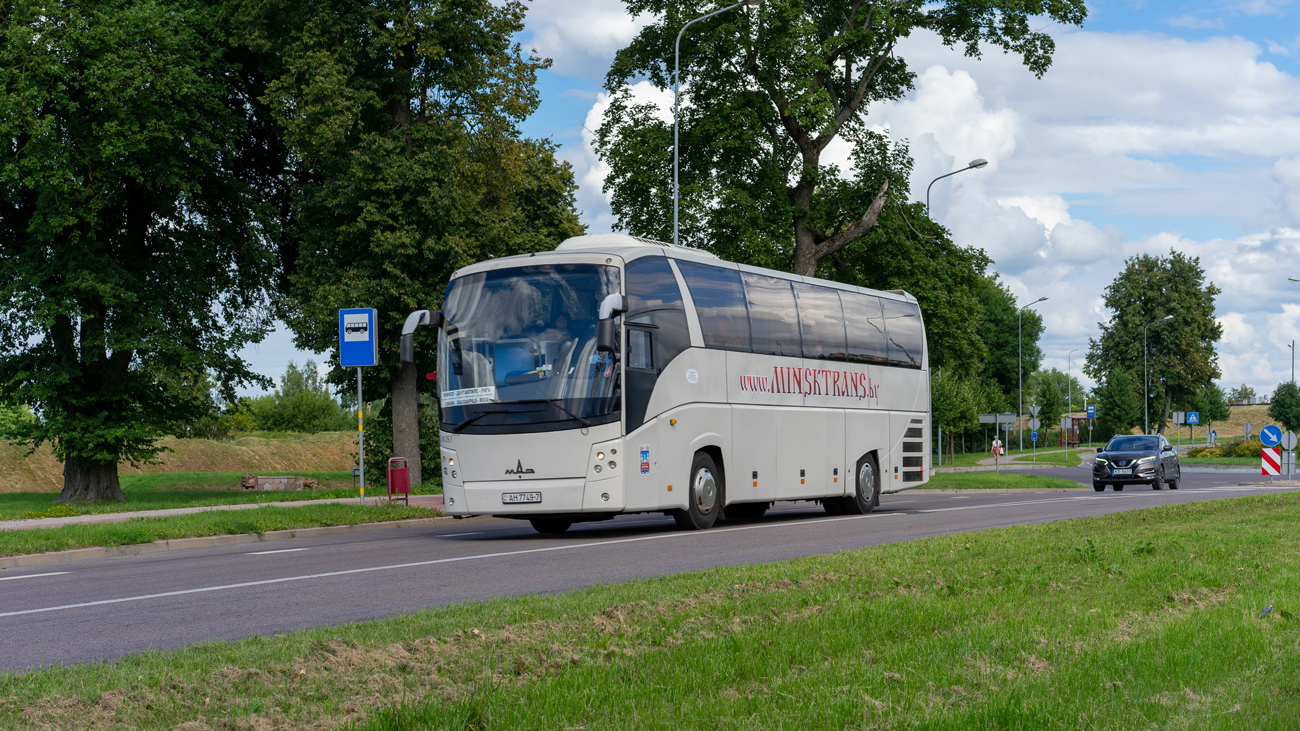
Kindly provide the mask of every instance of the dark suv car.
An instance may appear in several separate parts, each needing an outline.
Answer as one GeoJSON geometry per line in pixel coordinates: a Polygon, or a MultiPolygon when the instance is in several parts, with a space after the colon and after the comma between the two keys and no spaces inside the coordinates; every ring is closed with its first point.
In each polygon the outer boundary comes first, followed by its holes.
{"type": "Polygon", "coordinates": [[[1098,449],[1093,471],[1093,486],[1095,491],[1102,492],[1109,483],[1115,491],[1122,491],[1125,485],[1137,483],[1148,484],[1155,490],[1163,489],[1166,484],[1172,489],[1178,489],[1181,472],[1177,452],[1162,435],[1119,435],[1112,438],[1106,446],[1098,449]]]}

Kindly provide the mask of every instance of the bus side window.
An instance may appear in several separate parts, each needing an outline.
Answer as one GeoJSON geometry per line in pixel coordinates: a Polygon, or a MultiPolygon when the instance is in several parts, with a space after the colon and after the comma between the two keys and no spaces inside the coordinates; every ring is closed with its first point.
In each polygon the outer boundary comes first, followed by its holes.
{"type": "Polygon", "coordinates": [[[875,296],[852,292],[840,292],[847,328],[848,350],[848,358],[851,362],[883,364],[887,362],[887,343],[880,299],[875,296]]]}
{"type": "Polygon", "coordinates": [[[802,333],[803,357],[832,360],[846,360],[845,318],[841,306],[840,293],[830,288],[796,282],[794,286],[797,297],[799,318],[802,333]]]}
{"type": "Polygon", "coordinates": [[[642,329],[629,327],[628,332],[628,358],[627,367],[633,369],[650,370],[654,369],[654,364],[652,344],[653,337],[651,331],[642,329]]]}
{"type": "Polygon", "coordinates": [[[886,323],[886,333],[889,343],[888,364],[913,368],[921,368],[924,344],[924,330],[918,306],[912,303],[882,299],[886,323]]]}
{"type": "Polygon", "coordinates": [[[798,357],[803,355],[797,318],[792,316],[795,312],[795,300],[790,281],[745,272],[741,274],[749,307],[749,315],[753,340],[753,352],[798,357]]]}
{"type": "Polygon", "coordinates": [[[678,259],[677,265],[690,290],[699,321],[706,347],[750,352],[751,347],[750,324],[739,274],[736,270],[678,259]]]}

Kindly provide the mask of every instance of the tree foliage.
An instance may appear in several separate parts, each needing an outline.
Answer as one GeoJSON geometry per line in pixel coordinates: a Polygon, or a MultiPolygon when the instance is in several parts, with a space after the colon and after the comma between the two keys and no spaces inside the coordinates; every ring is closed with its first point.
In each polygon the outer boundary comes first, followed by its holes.
{"type": "Polygon", "coordinates": [[[1004,393],[1016,394],[1020,386],[1021,373],[1027,378],[1038,369],[1043,357],[1038,343],[1044,331],[1043,317],[1032,308],[1019,312],[1020,306],[1005,284],[994,274],[982,278],[976,291],[982,316],[978,321],[977,334],[988,351],[984,362],[984,371],[998,383],[1004,393]]]}
{"type": "Polygon", "coordinates": [[[1100,339],[1091,340],[1084,371],[1095,378],[1120,368],[1141,377],[1144,366],[1144,326],[1172,314],[1173,320],[1151,325],[1147,330],[1146,366],[1149,370],[1150,394],[1153,409],[1152,420],[1162,432],[1173,403],[1186,401],[1199,389],[1220,375],[1215,344],[1222,336],[1222,328],[1215,318],[1214,299],[1221,291],[1212,283],[1206,283],[1199,260],[1172,250],[1168,257],[1139,256],[1128,259],[1125,268],[1106,290],[1104,302],[1112,314],[1109,323],[1100,323],[1100,339]]]}
{"type": "Polygon", "coordinates": [[[61,501],[123,500],[117,477],[117,462],[149,460],[161,450],[156,441],[175,423],[201,413],[208,400],[191,386],[209,372],[227,394],[238,384],[260,381],[236,354],[247,343],[261,339],[270,324],[266,286],[273,278],[273,259],[264,242],[277,223],[274,140],[266,135],[257,72],[262,59],[226,45],[222,7],[193,0],[115,1],[86,4],[25,0],[6,3],[0,25],[0,135],[7,152],[0,164],[0,379],[10,400],[27,405],[40,415],[29,434],[28,445],[50,442],[65,468],[61,501]]]}
{"type": "MultiPolygon", "coordinates": [[[[1034,404],[1040,408],[1037,418],[1041,421],[1043,432],[1049,431],[1054,428],[1059,428],[1060,419],[1063,413],[1065,404],[1065,397],[1055,381],[1049,377],[1042,377],[1036,390],[1034,404]]],[[[1047,441],[1045,433],[1042,441],[1047,441]]]]}
{"type": "Polygon", "coordinates": [[[1097,407],[1097,427],[1094,437],[1104,441],[1113,435],[1130,433],[1133,428],[1142,425],[1142,403],[1138,382],[1126,371],[1118,369],[1107,374],[1104,383],[1096,389],[1097,407]]]}
{"type": "Polygon", "coordinates": [[[1215,422],[1227,420],[1231,414],[1226,398],[1222,390],[1216,384],[1210,383],[1204,386],[1195,393],[1189,401],[1190,410],[1199,412],[1201,424],[1208,428],[1215,422]]]}
{"type": "Polygon", "coordinates": [[[315,362],[309,359],[301,369],[291,360],[278,388],[270,394],[252,399],[249,406],[256,428],[265,431],[314,433],[324,431],[341,431],[356,426],[356,417],[331,396],[328,386],[320,376],[315,362]]]}
{"type": "MultiPolygon", "coordinates": [[[[524,55],[512,37],[521,30],[525,7],[519,2],[413,0],[393,3],[249,0],[242,6],[248,32],[242,40],[254,49],[277,49],[282,63],[270,85],[268,99],[300,166],[294,200],[296,234],[284,242],[282,257],[291,288],[281,307],[300,347],[323,352],[337,347],[337,309],[367,305],[376,308],[381,365],[367,371],[367,400],[391,397],[394,448],[412,459],[412,484],[419,484],[418,388],[434,385],[416,374],[434,371],[434,338],[422,332],[415,366],[402,366],[395,359],[402,322],[412,310],[437,307],[449,276],[457,268],[482,259],[553,248],[560,240],[582,232],[574,208],[574,184],[569,165],[557,162],[551,142],[520,139],[515,126],[537,107],[536,74],[547,62],[524,55]]],[[[353,374],[336,367],[331,375],[340,385],[353,374]]]]}
{"type": "Polygon", "coordinates": [[[1229,400],[1234,403],[1248,403],[1257,396],[1255,389],[1243,383],[1241,386],[1231,389],[1228,395],[1229,400]]]}
{"type": "MultiPolygon", "coordinates": [[[[763,4],[719,15],[689,27],[681,41],[682,102],[679,125],[683,240],[741,261],[758,262],[733,250],[764,252],[759,258],[782,261],[780,268],[812,276],[820,261],[857,241],[875,225],[892,189],[906,195],[907,149],[868,127],[865,111],[872,102],[899,98],[912,87],[914,74],[895,49],[902,39],[922,29],[937,34],[943,43],[976,58],[989,46],[1019,55],[1034,74],[1041,76],[1050,64],[1055,42],[1035,24],[1047,21],[1081,25],[1086,13],[1083,0],[948,0],[938,3],[849,0],[767,0],[763,4]],[[844,171],[822,159],[828,146],[838,138],[851,144],[853,170],[844,171]]],[[[605,81],[612,99],[597,137],[597,150],[611,170],[605,182],[618,223],[632,233],[668,240],[672,227],[672,131],[652,105],[637,103],[628,83],[645,77],[659,89],[672,88],[675,39],[686,23],[718,8],[705,0],[626,0],[629,13],[656,18],[618,53],[605,81]]]]}
{"type": "Polygon", "coordinates": [[[1293,381],[1287,381],[1278,385],[1271,400],[1268,411],[1270,418],[1282,424],[1289,432],[1300,431],[1300,389],[1293,381]]]}

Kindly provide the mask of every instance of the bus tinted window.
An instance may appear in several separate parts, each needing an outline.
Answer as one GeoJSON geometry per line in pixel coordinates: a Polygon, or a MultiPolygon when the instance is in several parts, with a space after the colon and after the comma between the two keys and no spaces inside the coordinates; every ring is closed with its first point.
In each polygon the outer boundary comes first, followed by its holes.
{"type": "Polygon", "coordinates": [[[845,360],[847,351],[846,346],[845,323],[840,300],[840,293],[833,289],[802,283],[794,283],[797,298],[804,357],[835,360],[845,360]]]}
{"type": "Polygon", "coordinates": [[[738,271],[680,260],[676,263],[687,284],[698,315],[706,347],[746,351],[750,350],[750,326],[738,271]]]}
{"type": "Polygon", "coordinates": [[[886,333],[889,341],[888,360],[889,364],[915,368],[920,368],[922,364],[922,353],[924,345],[924,333],[919,307],[911,303],[882,299],[882,303],[886,320],[886,333]]]}
{"type": "Polygon", "coordinates": [[[795,301],[790,281],[747,273],[742,273],[749,309],[753,352],[797,357],[802,354],[795,301]]]}
{"type": "Polygon", "coordinates": [[[629,313],[635,313],[643,310],[682,306],[682,299],[677,282],[666,257],[656,256],[648,256],[630,262],[625,268],[626,288],[628,299],[629,313]]]}
{"type": "Polygon", "coordinates": [[[866,363],[886,363],[888,358],[887,341],[885,335],[883,314],[879,298],[870,295],[848,292],[841,292],[848,342],[848,359],[853,362],[866,363]]]}

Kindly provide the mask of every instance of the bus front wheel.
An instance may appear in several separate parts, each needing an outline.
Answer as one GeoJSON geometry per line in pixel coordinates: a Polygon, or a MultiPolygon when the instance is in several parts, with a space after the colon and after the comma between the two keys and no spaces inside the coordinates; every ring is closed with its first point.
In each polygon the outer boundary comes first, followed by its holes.
{"type": "Polygon", "coordinates": [[[714,526],[724,500],[724,487],[722,475],[711,456],[705,452],[696,452],[690,472],[687,509],[675,511],[673,516],[679,528],[689,530],[704,530],[714,526]]]}
{"type": "Polygon", "coordinates": [[[530,520],[531,524],[537,532],[544,534],[558,534],[566,532],[572,525],[572,520],[557,518],[535,518],[530,520]]]}

